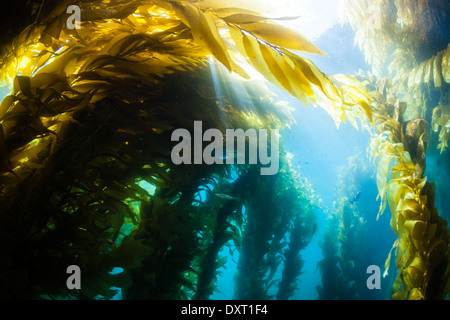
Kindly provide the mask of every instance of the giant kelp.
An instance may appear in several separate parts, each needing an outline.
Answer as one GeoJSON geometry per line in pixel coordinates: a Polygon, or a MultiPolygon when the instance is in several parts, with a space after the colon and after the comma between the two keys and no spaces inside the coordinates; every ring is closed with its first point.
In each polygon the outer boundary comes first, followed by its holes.
{"type": "MultiPolygon", "coordinates": [[[[122,288],[125,298],[207,298],[213,291],[217,271],[224,263],[219,250],[233,240],[240,251],[237,298],[266,298],[276,270],[284,258],[279,298],[289,298],[295,288],[291,283],[299,275],[301,264],[298,254],[308,240],[308,210],[291,211],[273,202],[267,218],[257,200],[279,191],[280,200],[300,208],[307,199],[286,189],[301,190],[285,181],[296,177],[285,165],[282,177],[255,177],[252,168],[242,170],[234,182],[227,179],[232,173],[222,166],[175,166],[170,160],[170,132],[177,127],[192,130],[193,120],[203,119],[205,128],[280,128],[289,124],[288,111],[262,97],[270,95],[259,83],[243,81],[240,88],[252,101],[238,106],[228,90],[225,97],[219,97],[210,77],[212,65],[219,63],[230,72],[249,79],[246,69],[250,65],[268,79],[306,104],[316,104],[324,108],[338,124],[343,121],[369,129],[376,114],[376,129],[395,137],[401,132],[373,100],[377,98],[355,79],[346,75],[328,76],[294,51],[325,54],[308,40],[260,14],[252,2],[227,7],[228,1],[61,1],[51,10],[44,4],[36,21],[23,31],[6,50],[2,64],[2,80],[13,85],[13,91],[0,105],[1,216],[2,296],[11,297],[26,297],[75,296],[79,298],[112,297],[112,286],[122,288]],[[74,293],[65,289],[65,267],[77,263],[83,270],[83,290],[74,293]],[[69,3],[81,6],[81,29],[67,29],[65,9],[69,3]],[[203,190],[232,194],[199,202],[203,190]],[[110,274],[113,267],[123,267],[123,273],[110,274]],[[259,227],[265,217],[274,223],[259,227]],[[261,184],[261,190],[248,189],[252,184],[261,184]],[[283,236],[290,238],[289,245],[282,241],[283,236]]],[[[418,272],[408,264],[403,279],[403,297],[440,297],[447,291],[436,286],[447,265],[441,258],[449,255],[445,250],[436,255],[439,266],[420,260],[419,270],[427,275],[425,284],[432,283],[425,295],[418,286],[418,272]]],[[[423,175],[423,138],[413,136],[410,143],[406,134],[394,142],[412,153],[401,152],[398,159],[412,158],[423,175]]],[[[439,221],[431,252],[442,249],[448,241],[448,231],[432,205],[432,190],[426,187],[433,226],[439,221]]],[[[378,163],[382,201],[385,191],[392,197],[392,184],[384,185],[389,167],[389,149],[377,148],[383,166],[378,163]]],[[[412,242],[400,232],[406,246],[412,242]]],[[[394,217],[397,209],[391,205],[394,217]]]]}
{"type": "MultiPolygon", "coordinates": [[[[219,97],[212,83],[209,56],[211,52],[225,67],[247,77],[230,56],[233,50],[217,30],[224,23],[242,36],[245,53],[262,50],[273,67],[278,67],[273,57],[282,47],[257,41],[258,31],[242,33],[252,23],[269,23],[268,19],[241,9],[231,13],[225,9],[216,13],[190,2],[170,1],[151,2],[137,1],[104,3],[96,1],[78,3],[82,9],[82,29],[66,29],[64,12],[68,3],[61,3],[50,13],[24,30],[7,51],[2,67],[2,79],[13,83],[13,92],[3,100],[1,107],[1,159],[2,297],[31,298],[42,297],[111,298],[115,293],[112,287],[121,288],[124,298],[156,299],[207,298],[213,292],[216,273],[223,263],[218,251],[231,240],[240,241],[242,203],[253,200],[247,198],[235,201],[213,197],[217,192],[238,193],[242,178],[252,176],[244,170],[235,182],[226,182],[231,173],[223,166],[175,166],[170,160],[170,132],[177,127],[192,130],[193,120],[202,119],[204,128],[278,128],[288,123],[287,111],[264,102],[271,93],[253,82],[242,82],[234,94],[249,98],[237,105],[233,96],[219,97]],[[65,267],[75,263],[83,270],[82,291],[69,291],[65,286],[65,267]],[[208,201],[198,201],[199,194],[208,188],[213,195],[208,201]],[[119,273],[110,273],[116,266],[124,270],[119,273]]],[[[291,244],[291,252],[298,253],[306,241],[298,231],[307,228],[299,210],[295,220],[295,240],[303,245],[291,244]]],[[[311,79],[330,80],[320,73],[311,75],[316,66],[289,52],[289,57],[304,65],[311,79]]],[[[301,36],[284,45],[296,49],[317,50],[301,36]]],[[[291,256],[286,265],[295,266],[284,278],[295,279],[301,266],[291,256]]],[[[283,181],[292,177],[286,174],[275,187],[286,191],[283,181]]],[[[288,298],[294,290],[290,284],[281,297],[288,298]]],[[[271,251],[272,258],[279,262],[278,246],[271,251]]],[[[300,75],[302,71],[294,65],[284,65],[300,75]]],[[[247,178],[245,188],[258,182],[247,178]]],[[[261,35],[267,42],[271,33],[261,35]]],[[[303,85],[311,86],[305,76],[303,85]]]]}
{"type": "MultiPolygon", "coordinates": [[[[393,246],[396,250],[396,262],[399,270],[397,278],[394,284],[392,297],[398,299],[444,299],[449,291],[448,264],[449,255],[448,248],[449,234],[446,221],[440,217],[437,210],[434,206],[434,186],[424,176],[426,161],[426,125],[424,120],[420,119],[405,121],[404,114],[406,103],[394,99],[395,93],[392,85],[382,86],[392,99],[388,100],[382,95],[372,94],[377,97],[374,101],[377,111],[374,121],[378,134],[372,137],[370,145],[370,153],[377,165],[377,184],[381,200],[380,213],[382,213],[388,201],[391,213],[391,227],[398,237],[393,246]],[[390,177],[388,180],[388,174],[391,167],[390,177]]],[[[390,261],[390,253],[385,265],[387,269],[390,261]]]]}
{"type": "Polygon", "coordinates": [[[440,217],[434,205],[434,186],[425,178],[427,145],[427,139],[432,133],[426,123],[433,123],[434,131],[441,129],[439,136],[439,144],[430,145],[445,150],[447,138],[445,131],[445,107],[448,103],[448,27],[449,23],[448,6],[444,1],[342,1],[342,21],[350,24],[356,32],[355,40],[363,51],[376,76],[368,75],[359,78],[368,88],[373,99],[374,124],[375,132],[371,142],[370,151],[377,166],[377,183],[381,200],[380,213],[384,210],[388,200],[392,215],[391,227],[399,238],[395,243],[399,271],[392,298],[412,299],[445,298],[449,291],[448,270],[448,235],[447,222],[440,217]],[[394,56],[393,60],[385,61],[385,56],[394,56]]]}

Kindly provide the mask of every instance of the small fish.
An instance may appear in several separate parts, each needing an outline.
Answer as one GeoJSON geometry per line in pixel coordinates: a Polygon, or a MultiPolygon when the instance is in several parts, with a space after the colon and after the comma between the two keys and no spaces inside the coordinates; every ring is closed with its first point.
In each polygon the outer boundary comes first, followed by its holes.
{"type": "Polygon", "coordinates": [[[223,193],[214,193],[215,196],[221,199],[228,200],[238,200],[238,198],[231,196],[228,195],[223,193]]]}
{"type": "Polygon", "coordinates": [[[361,195],[361,191],[359,191],[350,202],[352,204],[358,201],[361,195]]]}

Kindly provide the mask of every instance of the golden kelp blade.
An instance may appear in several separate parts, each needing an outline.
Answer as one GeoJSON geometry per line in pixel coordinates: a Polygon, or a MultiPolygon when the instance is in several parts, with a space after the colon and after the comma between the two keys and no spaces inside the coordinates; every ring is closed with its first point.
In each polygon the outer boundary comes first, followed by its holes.
{"type": "Polygon", "coordinates": [[[216,25],[212,17],[208,13],[204,13],[197,7],[189,3],[184,4],[175,2],[171,2],[175,11],[182,21],[190,27],[195,41],[204,48],[208,48],[215,57],[231,71],[231,67],[226,47],[218,32],[216,25]]]}
{"type": "Polygon", "coordinates": [[[240,23],[232,22],[226,18],[222,18],[227,22],[236,24],[242,29],[250,33],[256,37],[266,42],[283,48],[300,51],[308,53],[317,54],[324,56],[328,56],[310,41],[298,33],[290,29],[273,22],[262,21],[251,23],[240,23]]]}

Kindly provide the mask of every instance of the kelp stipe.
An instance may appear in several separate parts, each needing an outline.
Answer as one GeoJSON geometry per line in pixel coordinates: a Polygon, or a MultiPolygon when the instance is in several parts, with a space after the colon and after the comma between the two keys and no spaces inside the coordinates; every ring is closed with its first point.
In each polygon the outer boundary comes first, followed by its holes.
{"type": "Polygon", "coordinates": [[[247,180],[247,187],[243,193],[242,200],[245,206],[245,217],[246,221],[239,249],[239,260],[235,277],[236,289],[234,298],[250,300],[275,298],[280,299],[289,299],[295,292],[297,288],[296,283],[301,273],[302,263],[300,251],[305,248],[311,239],[315,222],[315,216],[320,207],[317,196],[313,194],[307,181],[291,168],[288,161],[282,161],[279,173],[273,176],[260,176],[256,168],[250,168],[247,180]],[[281,270],[281,280],[274,276],[281,270]],[[250,185],[258,185],[258,188],[251,188],[250,185]],[[274,285],[279,282],[278,291],[274,285]],[[271,294],[271,290],[277,293],[271,294]]]}
{"type": "MultiPolygon", "coordinates": [[[[380,214],[384,209],[388,201],[391,213],[391,227],[398,237],[392,248],[396,248],[396,261],[399,272],[393,288],[392,299],[444,299],[448,293],[449,232],[447,228],[447,222],[440,217],[437,210],[434,206],[434,187],[424,177],[426,158],[426,123],[420,119],[406,121],[404,115],[406,104],[397,100],[396,105],[391,105],[383,95],[373,95],[377,97],[374,102],[377,113],[375,117],[375,127],[378,133],[371,139],[370,150],[371,157],[375,159],[378,167],[377,178],[377,183],[381,199],[380,214]],[[436,279],[440,279],[442,285],[436,285],[436,279]],[[391,167],[390,180],[386,178],[391,167]]],[[[391,97],[396,97],[392,86],[383,87],[391,97]]],[[[391,255],[390,253],[386,263],[387,269],[391,255]]]]}

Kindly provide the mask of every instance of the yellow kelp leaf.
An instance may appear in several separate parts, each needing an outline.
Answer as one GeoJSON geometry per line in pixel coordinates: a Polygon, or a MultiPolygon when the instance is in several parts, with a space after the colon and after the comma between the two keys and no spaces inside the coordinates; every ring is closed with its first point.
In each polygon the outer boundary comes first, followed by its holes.
{"type": "Polygon", "coordinates": [[[404,290],[400,290],[400,289],[402,285],[402,280],[399,273],[394,282],[392,291],[395,292],[391,295],[391,299],[394,300],[402,300],[406,299],[407,294],[407,290],[403,289],[404,290]]]}
{"type": "Polygon", "coordinates": [[[404,225],[405,229],[410,236],[414,239],[419,240],[423,240],[426,232],[427,225],[425,222],[418,220],[408,220],[410,221],[406,221],[404,225]]]}
{"type": "Polygon", "coordinates": [[[441,87],[442,79],[441,81],[442,77],[441,62],[442,62],[443,52],[439,52],[434,59],[433,66],[434,86],[437,88],[441,87]]]}
{"type": "Polygon", "coordinates": [[[337,74],[332,76],[335,79],[341,84],[354,88],[354,94],[358,96],[359,98],[368,102],[369,102],[373,99],[372,98],[367,89],[362,83],[353,77],[343,74],[337,74]]]}
{"type": "Polygon", "coordinates": [[[404,178],[406,175],[408,179],[410,175],[410,173],[415,171],[415,166],[403,161],[401,161],[401,162],[394,166],[392,166],[392,172],[394,177],[391,181],[404,178]]]}
{"type": "Polygon", "coordinates": [[[417,68],[417,69],[415,73],[414,84],[415,86],[419,86],[424,81],[425,69],[425,64],[427,63],[421,63],[417,68]]]}
{"type": "Polygon", "coordinates": [[[248,57],[248,58],[255,69],[263,75],[266,79],[275,84],[281,87],[283,87],[276,77],[271,71],[266,63],[264,58],[261,52],[258,41],[253,37],[245,34],[241,34],[243,35],[242,41],[242,45],[245,51],[244,56],[248,57]]]}
{"type": "Polygon", "coordinates": [[[3,118],[4,115],[12,109],[17,101],[19,101],[19,98],[14,95],[7,95],[3,100],[0,105],[0,119],[3,118]]]}
{"type": "Polygon", "coordinates": [[[259,15],[244,13],[235,13],[222,18],[225,22],[230,23],[242,25],[243,24],[256,23],[261,21],[268,20],[268,18],[259,15]]]}
{"type": "Polygon", "coordinates": [[[450,44],[449,44],[442,58],[442,75],[444,79],[447,83],[450,83],[450,44]]]}
{"type": "Polygon", "coordinates": [[[260,43],[260,50],[269,68],[281,84],[283,85],[284,89],[304,103],[307,106],[305,95],[310,98],[314,98],[314,93],[308,80],[300,70],[295,65],[288,56],[279,52],[273,48],[262,43],[260,43]]]}
{"type": "Polygon", "coordinates": [[[419,288],[413,288],[413,289],[409,291],[407,298],[409,300],[423,300],[425,298],[423,294],[419,288]]]}
{"type": "Polygon", "coordinates": [[[343,94],[338,82],[323,73],[309,60],[293,54],[287,50],[279,49],[284,53],[290,57],[292,62],[295,64],[295,69],[306,77],[309,82],[315,86],[312,87],[315,94],[314,101],[321,107],[326,110],[338,126],[340,122],[346,122],[346,117],[343,99],[344,99],[343,94]]]}
{"type": "Polygon", "coordinates": [[[406,283],[408,288],[417,288],[423,285],[423,273],[415,267],[409,266],[403,271],[403,279],[405,283],[406,283]]]}
{"type": "Polygon", "coordinates": [[[388,274],[389,267],[390,265],[392,250],[398,246],[399,245],[399,241],[397,238],[394,243],[390,250],[387,258],[385,262],[385,270],[383,274],[383,278],[385,278],[388,274]]]}
{"type": "Polygon", "coordinates": [[[209,10],[216,11],[224,9],[233,8],[241,10],[246,10],[251,11],[257,13],[263,13],[268,11],[270,6],[269,4],[265,4],[258,0],[225,0],[227,1],[219,0],[193,0],[195,4],[203,9],[207,9],[209,10]]]}
{"type": "Polygon", "coordinates": [[[281,64],[286,63],[283,57],[277,52],[266,45],[259,42],[259,48],[264,59],[270,71],[284,88],[286,90],[291,93],[293,93],[292,90],[291,85],[284,71],[281,66],[281,64]]]}
{"type": "Polygon", "coordinates": [[[31,91],[31,85],[30,78],[27,76],[19,76],[19,75],[15,77],[13,90],[16,93],[20,91],[21,92],[27,97],[31,98],[34,96],[33,95],[31,91]]]}
{"type": "Polygon", "coordinates": [[[413,260],[412,261],[409,265],[411,267],[413,267],[423,273],[426,272],[427,267],[426,266],[425,261],[421,254],[417,253],[416,253],[413,260]]]}
{"type": "Polygon", "coordinates": [[[341,87],[345,93],[346,96],[352,100],[350,101],[345,100],[346,105],[353,107],[357,104],[365,114],[369,123],[373,123],[373,117],[372,110],[369,104],[372,100],[372,99],[366,88],[356,79],[352,77],[341,74],[332,76],[341,84],[341,87]]]}
{"type": "Polygon", "coordinates": [[[279,46],[283,48],[301,51],[314,54],[318,54],[324,56],[328,56],[309,40],[300,34],[290,29],[271,21],[261,21],[261,22],[242,24],[239,25],[240,28],[251,33],[256,37],[270,44],[279,46]]]}
{"type": "Polygon", "coordinates": [[[182,21],[191,28],[192,34],[195,42],[199,44],[202,47],[209,50],[230,72],[232,70],[226,47],[217,29],[217,27],[213,17],[207,12],[203,13],[198,7],[190,3],[185,3],[171,2],[175,11],[182,21]]]}
{"type": "Polygon", "coordinates": [[[401,211],[405,211],[407,210],[411,211],[415,213],[419,213],[423,210],[421,210],[421,206],[418,202],[414,200],[404,199],[400,199],[397,209],[397,210],[401,211]]]}
{"type": "Polygon", "coordinates": [[[379,214],[383,212],[386,205],[385,198],[387,187],[387,179],[389,171],[390,165],[395,156],[391,153],[383,153],[379,155],[379,161],[377,165],[377,174],[376,181],[379,192],[379,196],[381,197],[381,201],[379,214]]]}
{"type": "MultiPolygon", "coordinates": [[[[405,300],[407,297],[408,290],[403,290],[399,291],[391,290],[395,292],[391,295],[391,299],[394,300],[405,300]]],[[[402,283],[400,277],[399,280],[400,284],[402,283]]]]}
{"type": "Polygon", "coordinates": [[[427,59],[424,69],[424,82],[428,84],[432,78],[433,74],[433,59],[429,59],[428,61],[427,59]]]}
{"type": "MultiPolygon", "coordinates": [[[[369,123],[372,123],[373,121],[373,115],[372,110],[369,104],[366,100],[362,99],[361,99],[356,96],[356,99],[355,99],[358,106],[362,109],[366,116],[369,123]]],[[[353,93],[352,94],[353,96],[353,93]]]]}

